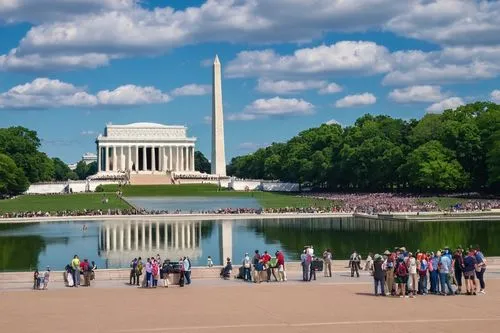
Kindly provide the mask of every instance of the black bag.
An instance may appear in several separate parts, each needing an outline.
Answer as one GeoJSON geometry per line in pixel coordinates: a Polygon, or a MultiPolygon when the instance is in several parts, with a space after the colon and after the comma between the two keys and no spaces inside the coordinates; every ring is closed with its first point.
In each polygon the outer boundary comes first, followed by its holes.
{"type": "Polygon", "coordinates": [[[182,273],[180,274],[179,285],[180,287],[184,287],[184,274],[182,273]]]}

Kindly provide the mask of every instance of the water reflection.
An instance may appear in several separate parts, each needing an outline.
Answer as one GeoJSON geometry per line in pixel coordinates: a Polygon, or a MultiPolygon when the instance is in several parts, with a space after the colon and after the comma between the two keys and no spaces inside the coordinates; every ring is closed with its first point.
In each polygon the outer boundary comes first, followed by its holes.
{"type": "Polygon", "coordinates": [[[194,265],[205,265],[207,256],[211,256],[216,264],[221,264],[226,257],[232,258],[235,263],[240,261],[246,251],[250,253],[255,249],[272,252],[283,249],[287,260],[298,260],[303,245],[312,244],[318,252],[326,248],[333,248],[336,259],[346,259],[354,248],[364,255],[372,251],[380,252],[394,246],[405,246],[410,249],[435,250],[446,245],[450,246],[480,244],[487,256],[500,256],[500,244],[497,240],[500,235],[500,223],[488,221],[432,222],[420,222],[366,219],[362,218],[318,218],[296,219],[280,219],[214,220],[209,221],[183,220],[172,221],[129,219],[106,221],[79,221],[0,225],[0,271],[25,270],[49,265],[55,269],[62,269],[75,254],[96,261],[98,267],[105,268],[128,267],[131,258],[140,256],[144,258],[158,254],[163,258],[177,259],[181,256],[189,255],[194,265]]]}

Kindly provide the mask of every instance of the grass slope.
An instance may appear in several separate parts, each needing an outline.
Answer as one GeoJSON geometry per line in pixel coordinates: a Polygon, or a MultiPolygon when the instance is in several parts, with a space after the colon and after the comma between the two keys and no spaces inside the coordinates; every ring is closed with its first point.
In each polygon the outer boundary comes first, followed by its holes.
{"type": "Polygon", "coordinates": [[[87,209],[93,210],[100,209],[123,209],[130,208],[130,205],[113,193],[108,193],[104,195],[108,198],[108,203],[101,203],[104,193],[77,193],[79,194],[53,195],[25,195],[12,199],[0,200],[0,213],[11,212],[21,212],[42,211],[46,212],[67,211],[73,211],[87,209]]]}
{"type": "Polygon", "coordinates": [[[307,198],[300,197],[292,194],[285,194],[266,192],[254,191],[250,192],[234,191],[223,189],[219,191],[217,185],[207,184],[186,184],[184,185],[128,185],[120,188],[116,185],[107,185],[103,186],[105,192],[114,192],[121,190],[124,197],[142,197],[165,196],[173,196],[180,197],[184,196],[195,197],[228,197],[251,198],[256,198],[263,208],[305,207],[332,207],[332,201],[326,200],[307,198]]]}

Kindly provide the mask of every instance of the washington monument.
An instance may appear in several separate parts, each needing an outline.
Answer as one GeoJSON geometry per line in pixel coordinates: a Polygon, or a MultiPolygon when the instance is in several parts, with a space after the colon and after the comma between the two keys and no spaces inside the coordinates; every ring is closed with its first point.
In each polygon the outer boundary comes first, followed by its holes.
{"type": "Polygon", "coordinates": [[[218,56],[216,55],[213,65],[213,84],[212,107],[212,145],[211,168],[211,174],[222,176],[226,176],[226,163],[225,158],[224,135],[224,126],[223,113],[222,94],[221,71],[221,65],[218,56]]]}

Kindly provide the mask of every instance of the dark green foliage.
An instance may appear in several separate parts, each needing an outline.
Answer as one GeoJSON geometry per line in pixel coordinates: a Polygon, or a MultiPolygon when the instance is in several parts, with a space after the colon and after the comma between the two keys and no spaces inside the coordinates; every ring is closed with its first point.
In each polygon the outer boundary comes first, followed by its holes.
{"type": "Polygon", "coordinates": [[[338,125],[322,125],[302,132],[285,143],[274,143],[251,154],[233,158],[228,167],[228,173],[237,177],[246,178],[280,179],[284,181],[309,182],[315,186],[335,190],[382,191],[400,189],[411,191],[457,191],[461,190],[488,191],[497,191],[500,187],[500,106],[489,102],[477,102],[438,114],[427,114],[422,119],[406,121],[381,115],[375,116],[367,114],[359,118],[353,126],[342,128],[338,125]]]}
{"type": "Polygon", "coordinates": [[[211,164],[201,151],[195,151],[194,157],[195,159],[195,170],[204,173],[208,173],[208,175],[211,171],[211,164]]]}

